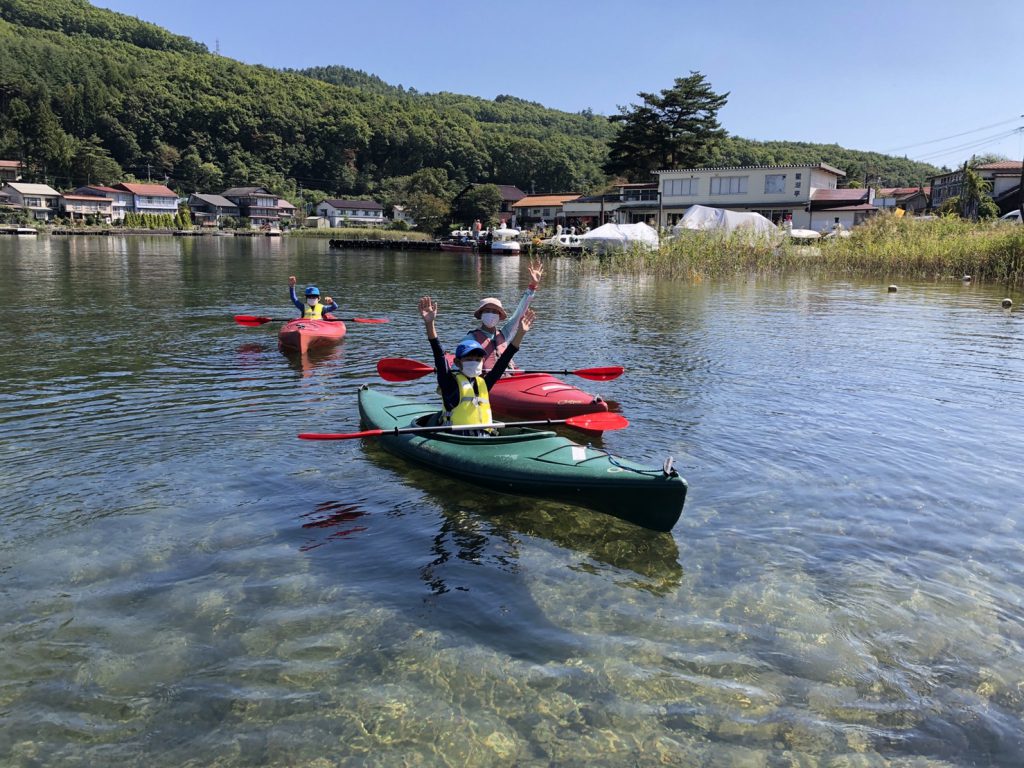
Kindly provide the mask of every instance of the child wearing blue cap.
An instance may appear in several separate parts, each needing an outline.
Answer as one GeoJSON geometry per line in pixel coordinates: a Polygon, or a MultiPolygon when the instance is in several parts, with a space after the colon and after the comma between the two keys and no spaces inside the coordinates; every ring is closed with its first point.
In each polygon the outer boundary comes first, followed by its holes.
{"type": "Polygon", "coordinates": [[[331,297],[325,297],[323,302],[320,301],[320,291],[316,286],[310,285],[305,290],[305,304],[297,299],[295,288],[297,281],[296,276],[289,276],[289,293],[291,301],[302,314],[301,317],[305,319],[323,319],[324,315],[339,310],[338,306],[331,297]]]}
{"type": "Polygon", "coordinates": [[[435,322],[438,312],[437,303],[427,296],[420,299],[419,309],[433,353],[437,378],[443,401],[445,422],[455,426],[484,425],[492,423],[488,392],[490,387],[502,376],[521,344],[535,317],[534,311],[528,307],[520,318],[516,333],[491,369],[483,375],[482,367],[486,353],[480,343],[472,339],[465,339],[456,346],[454,368],[450,368],[436,333],[435,322]]]}

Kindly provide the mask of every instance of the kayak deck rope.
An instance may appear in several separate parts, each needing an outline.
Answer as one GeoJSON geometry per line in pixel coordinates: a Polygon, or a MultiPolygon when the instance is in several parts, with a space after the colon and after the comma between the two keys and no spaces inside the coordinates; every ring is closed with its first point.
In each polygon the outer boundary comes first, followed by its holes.
{"type": "Polygon", "coordinates": [[[641,469],[622,464],[616,460],[615,456],[609,452],[594,448],[591,444],[587,444],[587,449],[598,451],[608,458],[609,463],[623,470],[632,472],[643,475],[656,475],[663,474],[668,477],[678,476],[678,472],[673,468],[674,460],[672,456],[668,456],[661,468],[655,469],[641,469]]]}

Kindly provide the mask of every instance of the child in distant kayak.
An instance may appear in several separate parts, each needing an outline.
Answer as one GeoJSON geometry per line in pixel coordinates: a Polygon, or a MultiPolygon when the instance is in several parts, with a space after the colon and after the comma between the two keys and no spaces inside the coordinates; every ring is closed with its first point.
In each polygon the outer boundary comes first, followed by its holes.
{"type": "Polygon", "coordinates": [[[515,336],[507,345],[491,370],[484,374],[483,365],[486,352],[480,344],[471,338],[460,342],[455,351],[455,369],[450,368],[436,333],[435,322],[438,312],[437,304],[428,296],[420,299],[419,309],[433,353],[435,369],[444,407],[445,422],[457,426],[493,423],[489,402],[489,389],[503,374],[520,346],[523,338],[532,325],[535,315],[532,309],[526,308],[518,320],[515,336]]]}
{"type": "Polygon", "coordinates": [[[291,302],[300,310],[302,319],[322,319],[327,313],[336,312],[339,308],[331,297],[325,297],[323,303],[320,302],[320,290],[315,286],[308,286],[305,290],[305,303],[299,301],[295,292],[296,276],[289,276],[289,290],[291,302]]]}
{"type": "Polygon", "coordinates": [[[482,321],[479,327],[468,332],[462,341],[476,341],[483,349],[485,354],[484,369],[488,370],[494,367],[497,359],[505,349],[509,338],[515,333],[518,323],[534,297],[543,273],[543,267],[538,259],[530,262],[528,269],[531,281],[514,312],[509,316],[503,307],[500,299],[493,297],[483,298],[473,316],[482,321]],[[499,329],[498,325],[499,321],[505,321],[499,329]]]}

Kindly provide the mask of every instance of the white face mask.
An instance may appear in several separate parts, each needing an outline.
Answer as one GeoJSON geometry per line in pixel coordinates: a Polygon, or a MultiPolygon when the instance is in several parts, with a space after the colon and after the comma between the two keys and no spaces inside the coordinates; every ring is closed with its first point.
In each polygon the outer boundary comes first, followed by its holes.
{"type": "Polygon", "coordinates": [[[468,378],[475,378],[480,376],[482,372],[483,360],[463,360],[461,363],[461,370],[468,378]]]}
{"type": "Polygon", "coordinates": [[[317,297],[311,297],[307,299],[307,304],[311,307],[315,306],[318,302],[319,301],[317,297]]]}
{"type": "Polygon", "coordinates": [[[486,328],[495,328],[500,318],[498,313],[488,312],[481,313],[481,321],[486,328]]]}

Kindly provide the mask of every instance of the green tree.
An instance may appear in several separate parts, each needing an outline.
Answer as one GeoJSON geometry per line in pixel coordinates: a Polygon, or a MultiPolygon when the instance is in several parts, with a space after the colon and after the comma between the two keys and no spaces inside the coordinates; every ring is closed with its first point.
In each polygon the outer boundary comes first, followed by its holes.
{"type": "Polygon", "coordinates": [[[728,93],[716,94],[701,73],[692,71],[689,77],[675,79],[674,86],[657,94],[643,92],[637,93],[644,103],[620,109],[620,113],[608,118],[621,126],[618,135],[612,140],[604,170],[609,175],[623,175],[636,180],[646,180],[657,168],[697,167],[711,157],[715,144],[727,136],[717,120],[717,113],[727,101],[728,93]]]}
{"type": "Polygon", "coordinates": [[[497,216],[502,203],[502,197],[500,189],[495,184],[475,184],[455,201],[452,215],[455,220],[468,225],[476,219],[480,219],[484,224],[489,226],[497,223],[497,216]]]}
{"type": "Polygon", "coordinates": [[[103,146],[100,138],[94,134],[89,137],[75,142],[76,147],[72,161],[72,181],[73,185],[92,184],[111,184],[123,179],[124,171],[103,146]]]}
{"type": "Polygon", "coordinates": [[[449,205],[444,199],[427,193],[417,192],[412,195],[407,204],[409,213],[416,222],[416,226],[418,230],[434,234],[442,231],[451,220],[449,205]]]}

